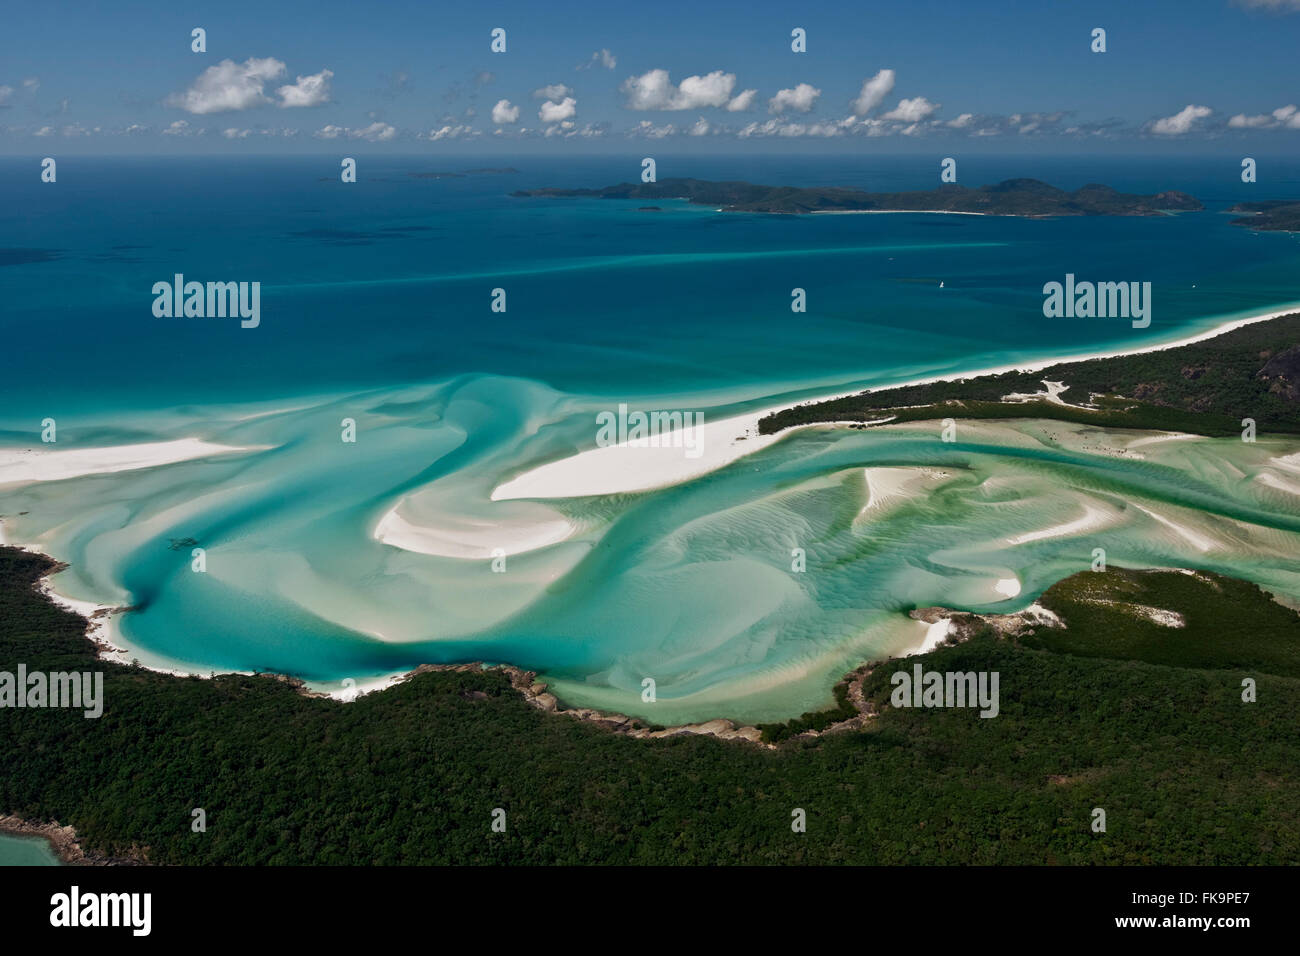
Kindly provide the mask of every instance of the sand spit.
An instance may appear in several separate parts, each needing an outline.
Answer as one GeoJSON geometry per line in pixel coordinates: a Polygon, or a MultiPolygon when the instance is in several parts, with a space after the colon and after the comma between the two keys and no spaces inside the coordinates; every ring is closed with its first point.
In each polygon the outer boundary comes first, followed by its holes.
{"type": "Polygon", "coordinates": [[[219,455],[265,450],[264,446],[250,447],[227,446],[192,437],[177,440],[124,445],[58,449],[45,446],[22,448],[0,448],[0,485],[13,485],[62,480],[90,475],[143,469],[219,455]]]}
{"type": "MultiPolygon", "coordinates": [[[[823,427],[829,423],[800,424],[775,435],[759,435],[758,422],[766,416],[792,406],[789,402],[707,423],[695,428],[693,457],[669,440],[661,440],[656,448],[633,442],[594,448],[532,468],[496,486],[491,500],[565,498],[646,491],[682,483],[716,470],[769,445],[798,428],[823,427]]],[[[1160,344],[1053,358],[975,370],[946,372],[899,383],[887,383],[880,388],[904,387],[959,380],[1014,371],[1034,372],[1059,364],[1153,352],[1204,341],[1241,327],[1296,313],[1299,309],[1292,307],[1221,323],[1212,329],[1160,344]]],[[[839,391],[795,404],[801,405],[856,395],[861,389],[839,391]]],[[[1062,404],[1060,383],[1047,383],[1046,399],[1062,404]]]]}

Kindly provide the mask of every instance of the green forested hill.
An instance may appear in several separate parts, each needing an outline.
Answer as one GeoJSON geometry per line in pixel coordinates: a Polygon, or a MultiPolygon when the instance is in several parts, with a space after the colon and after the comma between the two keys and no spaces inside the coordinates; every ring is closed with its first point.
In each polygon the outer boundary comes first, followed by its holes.
{"type": "Polygon", "coordinates": [[[1145,216],[1160,215],[1169,210],[1194,211],[1204,208],[1199,200],[1175,190],[1152,195],[1125,194],[1101,184],[1090,184],[1070,192],[1035,179],[1021,178],[973,188],[949,183],[935,189],[900,192],[869,192],[854,188],[770,186],[738,181],[717,182],[687,178],[669,178],[649,183],[625,183],[594,189],[544,188],[512,192],[515,197],[579,197],[654,200],[684,198],[693,204],[721,207],[729,211],[790,214],[833,211],[914,211],[959,212],[1032,217],[1094,215],[1145,216]]]}
{"type": "Polygon", "coordinates": [[[1105,426],[1185,430],[1214,437],[1240,433],[1242,418],[1254,418],[1260,431],[1300,434],[1300,314],[1245,326],[1201,342],[1146,353],[1058,364],[1036,372],[1017,372],[871,391],[843,398],[794,406],[763,418],[759,430],[767,435],[794,425],[828,421],[867,421],[893,415],[900,421],[950,417],[1031,417],[1061,419],[1105,426]],[[1043,392],[1043,380],[1063,382],[1070,388],[1060,397],[1073,405],[1088,404],[1090,395],[1098,395],[1095,409],[1065,407],[1045,401],[1001,403],[1003,395],[1043,392]]]}
{"type": "MultiPolygon", "coordinates": [[[[0,810],[76,826],[88,848],[111,854],[140,853],[156,863],[663,863],[944,863],[1300,863],[1299,680],[1257,670],[1259,703],[1240,702],[1241,671],[1216,669],[1212,656],[1191,667],[1084,656],[985,634],[907,662],[941,670],[996,670],[1000,673],[1001,713],[983,720],[972,710],[890,709],[887,663],[874,670],[869,691],[883,713],[862,731],[793,742],[775,750],[699,737],[639,741],[529,707],[496,673],[428,673],[350,704],[305,697],[271,677],[176,678],[92,661],[82,619],[47,602],[31,585],[52,563],[40,556],[0,547],[0,670],[102,668],[106,675],[106,714],[97,721],[63,710],[0,710],[0,810]],[[1108,833],[1092,834],[1088,824],[1093,807],[1107,810],[1108,833]],[[207,810],[208,833],[190,832],[193,807],[207,810]],[[792,809],[807,810],[807,833],[790,832],[792,809]],[[491,811],[507,810],[508,832],[490,832],[491,811]]],[[[1233,592],[1231,606],[1217,607],[1244,633],[1260,620],[1278,624],[1275,605],[1233,592]]],[[[1194,590],[1194,602],[1212,605],[1219,591],[1194,590]]]]}

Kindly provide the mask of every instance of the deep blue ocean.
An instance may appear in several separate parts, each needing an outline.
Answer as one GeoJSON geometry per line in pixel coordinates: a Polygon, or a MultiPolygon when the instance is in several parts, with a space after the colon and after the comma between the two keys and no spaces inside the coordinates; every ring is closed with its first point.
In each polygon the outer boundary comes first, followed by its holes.
{"type": "MultiPolygon", "coordinates": [[[[639,212],[640,202],[511,198],[511,190],[544,186],[597,186],[639,178],[639,156],[604,158],[361,158],[358,183],[342,184],[334,156],[257,159],[64,158],[56,185],[39,182],[37,160],[0,159],[0,327],[9,357],[3,381],[3,418],[128,407],[179,406],[494,373],[535,379],[567,392],[740,392],[869,378],[885,370],[939,369],[1147,338],[1168,338],[1190,322],[1293,298],[1300,243],[1288,236],[1263,236],[1231,225],[1221,209],[1244,198],[1300,197],[1300,162],[1263,161],[1260,183],[1242,184],[1237,159],[971,158],[959,162],[959,182],[972,185],[1029,175],[1068,189],[1096,181],[1134,192],[1179,188],[1206,201],[1209,211],[1163,219],[1105,218],[1044,221],[928,215],[772,216],[720,213],[679,203],[660,203],[662,212],[639,212]],[[1155,307],[1152,327],[1138,332],[1115,320],[1049,321],[1041,315],[1042,286],[1068,272],[1083,278],[1152,281],[1155,307]],[[179,272],[196,281],[261,281],[263,325],[244,331],[234,321],[154,318],[150,288],[179,272]],[[430,179],[412,175],[507,165],[519,172],[430,179]],[[808,313],[790,313],[790,289],[808,290],[808,313]],[[489,312],[491,289],[507,289],[508,312],[489,312]]],[[[658,175],[894,190],[938,186],[938,157],[660,158],[658,175]]]]}

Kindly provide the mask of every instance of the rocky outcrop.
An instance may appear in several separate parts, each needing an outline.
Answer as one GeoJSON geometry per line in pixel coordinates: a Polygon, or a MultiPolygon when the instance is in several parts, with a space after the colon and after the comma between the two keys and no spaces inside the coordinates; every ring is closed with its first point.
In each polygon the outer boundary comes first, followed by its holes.
{"type": "Polygon", "coordinates": [[[511,665],[488,665],[477,662],[451,665],[420,665],[401,679],[406,680],[423,673],[436,672],[458,673],[496,671],[507,676],[513,688],[529,703],[544,713],[560,715],[595,724],[613,732],[639,739],[652,739],[688,735],[704,735],[726,740],[740,740],[761,744],[761,733],[757,727],[740,725],[724,718],[698,723],[655,728],[643,720],[622,714],[605,712],[590,708],[568,708],[554,695],[548,691],[548,685],[537,680],[537,674],[511,665]]]}
{"type": "Polygon", "coordinates": [[[56,821],[45,823],[37,823],[12,815],[0,815],[0,832],[18,836],[37,836],[48,841],[56,855],[64,864],[86,866],[137,865],[146,863],[146,849],[133,847],[131,853],[125,857],[111,857],[85,851],[76,830],[70,826],[62,826],[56,821]]]}
{"type": "Polygon", "coordinates": [[[1300,346],[1294,346],[1271,357],[1256,375],[1258,379],[1268,383],[1269,391],[1291,401],[1300,401],[1300,346]]]}

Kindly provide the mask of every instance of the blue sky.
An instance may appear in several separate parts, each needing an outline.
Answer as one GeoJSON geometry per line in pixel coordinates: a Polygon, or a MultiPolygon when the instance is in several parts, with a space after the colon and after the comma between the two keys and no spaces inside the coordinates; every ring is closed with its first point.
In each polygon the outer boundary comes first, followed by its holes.
{"type": "Polygon", "coordinates": [[[1140,151],[1226,148],[1293,149],[1300,145],[1300,0],[1126,0],[1122,2],[928,0],[894,3],[523,2],[515,3],[359,2],[77,3],[4,1],[0,39],[0,153],[290,153],[294,152],[509,153],[617,152],[641,140],[667,151],[918,151],[927,141],[1001,152],[1018,149],[1140,151]],[[807,31],[807,53],[791,52],[791,29],[807,31]],[[191,29],[206,29],[206,52],[191,51],[191,29]],[[490,51],[492,29],[506,30],[506,52],[490,51]],[[1091,51],[1093,28],[1106,30],[1106,53],[1091,51]]]}

